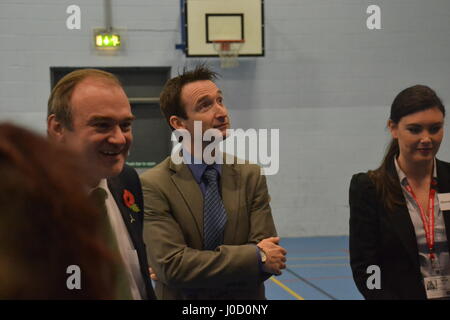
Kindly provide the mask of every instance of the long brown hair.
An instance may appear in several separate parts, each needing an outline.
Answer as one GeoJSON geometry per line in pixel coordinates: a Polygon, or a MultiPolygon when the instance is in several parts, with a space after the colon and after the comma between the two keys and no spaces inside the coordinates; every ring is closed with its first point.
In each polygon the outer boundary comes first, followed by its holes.
{"type": "MultiPolygon", "coordinates": [[[[394,162],[394,157],[397,157],[399,153],[399,147],[398,140],[392,139],[388,147],[385,155],[380,167],[375,170],[367,172],[375,185],[378,193],[383,200],[387,209],[394,211],[396,206],[403,205],[405,201],[399,184],[394,162]]],[[[441,100],[431,88],[423,85],[416,85],[405,89],[397,95],[392,104],[390,112],[390,120],[398,124],[402,117],[421,111],[437,107],[445,117],[445,108],[441,100]]]]}
{"type": "Polygon", "coordinates": [[[79,166],[76,156],[29,131],[9,124],[0,124],[0,299],[115,299],[118,272],[120,265],[118,256],[109,249],[104,237],[104,221],[100,214],[90,203],[86,194],[85,183],[86,172],[79,166]],[[68,290],[66,282],[69,276],[66,269],[71,265],[78,265],[81,270],[81,290],[68,290]]]}

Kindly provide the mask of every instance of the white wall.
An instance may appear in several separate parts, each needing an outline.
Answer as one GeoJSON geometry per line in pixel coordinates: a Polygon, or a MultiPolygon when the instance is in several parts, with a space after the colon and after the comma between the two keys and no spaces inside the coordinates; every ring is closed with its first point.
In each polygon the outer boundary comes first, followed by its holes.
{"type": "MultiPolygon", "coordinates": [[[[265,10],[266,32],[266,58],[244,58],[238,69],[220,70],[217,59],[210,59],[211,65],[219,70],[223,77],[218,83],[224,92],[235,128],[280,128],[280,173],[268,178],[274,216],[281,236],[343,235],[348,233],[348,184],[353,173],[376,167],[382,157],[388,138],[385,126],[392,100],[400,90],[417,83],[427,84],[436,90],[448,105],[450,100],[450,2],[446,0],[266,0],[265,10]],[[366,9],[371,3],[381,6],[382,30],[368,30],[366,26],[366,9]]],[[[103,1],[81,0],[62,1],[57,0],[0,0],[0,120],[10,119],[44,133],[46,104],[50,88],[50,66],[171,66],[175,75],[185,64],[192,65],[198,60],[188,59],[173,47],[180,41],[179,0],[113,0],[113,23],[115,27],[134,29],[154,29],[166,31],[126,32],[124,36],[125,50],[118,56],[98,55],[90,44],[91,28],[103,26],[103,1]],[[65,25],[67,5],[78,4],[82,11],[82,30],[67,30],[65,25]]],[[[450,161],[450,142],[444,140],[439,157],[450,161]]]]}

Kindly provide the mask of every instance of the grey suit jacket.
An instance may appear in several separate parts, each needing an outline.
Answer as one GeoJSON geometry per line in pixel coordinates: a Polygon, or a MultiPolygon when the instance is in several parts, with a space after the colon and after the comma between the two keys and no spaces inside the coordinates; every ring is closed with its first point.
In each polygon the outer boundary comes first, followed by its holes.
{"type": "Polygon", "coordinates": [[[259,166],[252,164],[223,164],[220,185],[222,198],[227,214],[227,221],[224,234],[224,243],[214,251],[203,249],[203,195],[188,166],[184,164],[174,164],[169,157],[158,165],[142,174],[141,179],[144,198],[144,239],[148,246],[149,265],[154,269],[159,279],[156,283],[155,289],[158,299],[265,299],[263,282],[269,276],[260,272],[257,251],[255,244],[266,237],[277,236],[269,203],[270,199],[267,188],[265,176],[261,175],[259,166]]]}

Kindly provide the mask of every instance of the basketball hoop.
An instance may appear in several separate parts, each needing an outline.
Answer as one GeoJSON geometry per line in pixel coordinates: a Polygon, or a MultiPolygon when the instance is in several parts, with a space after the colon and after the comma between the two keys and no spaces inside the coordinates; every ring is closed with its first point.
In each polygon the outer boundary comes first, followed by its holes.
{"type": "Polygon", "coordinates": [[[245,41],[243,40],[214,40],[213,43],[214,49],[218,54],[220,58],[221,62],[221,68],[232,68],[238,66],[239,64],[238,58],[240,50],[245,41]]]}

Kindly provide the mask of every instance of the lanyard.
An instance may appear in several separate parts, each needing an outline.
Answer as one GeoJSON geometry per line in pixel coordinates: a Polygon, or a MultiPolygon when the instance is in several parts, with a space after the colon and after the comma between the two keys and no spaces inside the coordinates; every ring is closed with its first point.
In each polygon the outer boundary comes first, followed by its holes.
{"type": "Polygon", "coordinates": [[[424,211],[422,207],[419,203],[416,196],[413,191],[409,184],[406,187],[407,191],[411,194],[418,206],[420,210],[421,217],[423,225],[425,230],[427,246],[428,246],[430,254],[429,255],[431,261],[433,261],[435,257],[434,250],[434,245],[435,241],[434,238],[434,231],[435,227],[434,220],[434,202],[436,190],[432,187],[437,183],[433,180],[430,187],[428,206],[428,217],[426,217],[424,211]]]}

